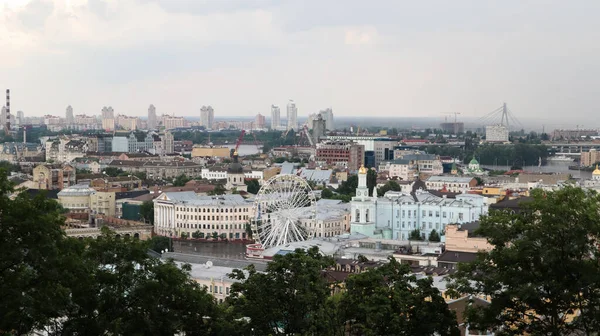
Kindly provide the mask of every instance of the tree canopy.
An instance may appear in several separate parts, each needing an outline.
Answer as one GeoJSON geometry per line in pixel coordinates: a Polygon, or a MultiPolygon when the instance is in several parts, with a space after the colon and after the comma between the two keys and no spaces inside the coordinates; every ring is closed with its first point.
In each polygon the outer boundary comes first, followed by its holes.
{"type": "Polygon", "coordinates": [[[600,236],[600,196],[595,192],[569,187],[552,192],[533,190],[533,201],[522,204],[523,210],[518,213],[497,210],[482,218],[478,233],[485,236],[494,247],[489,253],[480,253],[476,262],[460,265],[451,287],[458,293],[489,296],[492,302],[487,308],[470,311],[467,316],[471,325],[479,330],[492,329],[508,335],[536,334],[543,335],[591,334],[600,329],[600,272],[598,240],[600,236]],[[574,321],[569,320],[577,315],[574,321]]]}

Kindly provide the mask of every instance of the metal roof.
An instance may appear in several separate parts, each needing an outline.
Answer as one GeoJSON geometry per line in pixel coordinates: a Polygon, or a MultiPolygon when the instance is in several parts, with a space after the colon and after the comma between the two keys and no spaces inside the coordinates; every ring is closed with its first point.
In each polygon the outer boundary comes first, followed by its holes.
{"type": "Polygon", "coordinates": [[[241,195],[237,194],[225,195],[211,196],[199,195],[192,191],[184,191],[180,192],[166,192],[162,194],[165,195],[176,204],[184,205],[205,206],[214,206],[225,205],[229,206],[244,205],[251,205],[252,203],[244,199],[241,195]]]}

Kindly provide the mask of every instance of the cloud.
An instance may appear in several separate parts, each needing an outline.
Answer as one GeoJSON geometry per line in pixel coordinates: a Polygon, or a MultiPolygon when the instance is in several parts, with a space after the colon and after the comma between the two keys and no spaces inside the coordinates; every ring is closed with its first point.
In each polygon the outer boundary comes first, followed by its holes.
{"type": "Polygon", "coordinates": [[[368,28],[366,29],[360,29],[356,30],[356,29],[347,30],[345,36],[345,44],[350,45],[365,45],[369,44],[374,43],[377,37],[377,33],[376,29],[372,28],[368,28]]]}

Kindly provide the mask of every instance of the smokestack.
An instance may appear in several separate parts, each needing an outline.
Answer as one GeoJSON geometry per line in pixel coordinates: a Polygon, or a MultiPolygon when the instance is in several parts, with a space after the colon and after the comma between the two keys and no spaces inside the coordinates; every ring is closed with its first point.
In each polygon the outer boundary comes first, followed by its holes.
{"type": "Polygon", "coordinates": [[[10,89],[6,89],[6,120],[5,131],[7,135],[9,134],[10,130],[10,89]]]}

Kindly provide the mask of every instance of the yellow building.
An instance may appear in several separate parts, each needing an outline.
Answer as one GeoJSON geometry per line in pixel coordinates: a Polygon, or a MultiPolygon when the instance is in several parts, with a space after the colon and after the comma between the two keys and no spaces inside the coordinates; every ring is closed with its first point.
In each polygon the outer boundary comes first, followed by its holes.
{"type": "Polygon", "coordinates": [[[230,158],[230,149],[226,147],[206,147],[194,146],[191,154],[192,158],[197,157],[209,157],[230,158]]]}
{"type": "Polygon", "coordinates": [[[115,192],[104,192],[96,191],[90,195],[90,210],[95,214],[102,214],[113,217],[115,214],[116,209],[115,192]]]}
{"type": "Polygon", "coordinates": [[[86,185],[81,184],[77,184],[62,190],[58,193],[58,200],[61,205],[70,212],[75,213],[84,213],[89,211],[90,205],[90,195],[96,192],[95,190],[86,185]]]}

